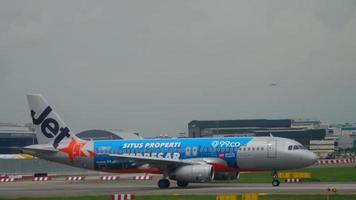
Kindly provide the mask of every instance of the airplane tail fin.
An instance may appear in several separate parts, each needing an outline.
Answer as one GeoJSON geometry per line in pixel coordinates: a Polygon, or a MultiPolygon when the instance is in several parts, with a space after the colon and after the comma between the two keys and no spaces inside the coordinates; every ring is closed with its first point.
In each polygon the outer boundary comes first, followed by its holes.
{"type": "Polygon", "coordinates": [[[36,136],[39,144],[46,144],[50,143],[56,149],[62,141],[64,141],[76,136],[72,134],[67,126],[64,122],[43,97],[39,94],[28,94],[27,97],[28,102],[31,114],[32,121],[35,128],[36,136]]]}

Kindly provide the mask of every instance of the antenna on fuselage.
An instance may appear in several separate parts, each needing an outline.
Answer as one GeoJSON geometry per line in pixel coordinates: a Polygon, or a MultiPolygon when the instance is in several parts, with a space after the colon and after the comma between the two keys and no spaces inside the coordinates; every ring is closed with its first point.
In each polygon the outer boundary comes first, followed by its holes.
{"type": "Polygon", "coordinates": [[[270,132],[270,137],[274,138],[273,137],[272,132],[271,134],[270,132]]]}

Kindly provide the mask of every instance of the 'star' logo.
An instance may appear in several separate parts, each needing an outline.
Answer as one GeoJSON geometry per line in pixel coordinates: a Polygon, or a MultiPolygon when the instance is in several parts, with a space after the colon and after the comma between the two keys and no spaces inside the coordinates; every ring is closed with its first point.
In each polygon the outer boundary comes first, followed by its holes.
{"type": "Polygon", "coordinates": [[[58,123],[55,119],[51,118],[47,118],[50,113],[51,113],[52,109],[49,105],[37,118],[35,117],[36,113],[35,111],[31,110],[31,115],[33,122],[34,125],[40,125],[41,123],[41,131],[46,138],[51,138],[55,137],[53,144],[53,148],[57,148],[59,143],[66,137],[70,137],[70,133],[69,135],[70,130],[66,127],[59,127],[58,123]]]}
{"type": "Polygon", "coordinates": [[[59,151],[63,152],[68,154],[68,158],[72,163],[76,157],[86,157],[93,158],[95,155],[95,153],[89,150],[86,151],[89,152],[89,155],[86,155],[84,151],[82,150],[83,148],[87,143],[88,142],[78,143],[73,137],[67,147],[63,148],[60,148],[59,151]]]}

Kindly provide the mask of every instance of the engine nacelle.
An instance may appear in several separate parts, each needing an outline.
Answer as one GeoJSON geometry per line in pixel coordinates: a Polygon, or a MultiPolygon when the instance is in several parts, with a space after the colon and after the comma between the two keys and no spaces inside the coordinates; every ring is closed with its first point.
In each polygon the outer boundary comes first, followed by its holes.
{"type": "Polygon", "coordinates": [[[239,173],[237,172],[215,172],[214,179],[215,180],[231,180],[238,179],[239,177],[239,173]]]}
{"type": "Polygon", "coordinates": [[[202,182],[206,182],[210,181],[214,179],[214,170],[212,166],[207,164],[205,165],[191,165],[183,166],[178,168],[170,174],[170,179],[175,180],[177,180],[187,182],[197,183],[202,182]]]}

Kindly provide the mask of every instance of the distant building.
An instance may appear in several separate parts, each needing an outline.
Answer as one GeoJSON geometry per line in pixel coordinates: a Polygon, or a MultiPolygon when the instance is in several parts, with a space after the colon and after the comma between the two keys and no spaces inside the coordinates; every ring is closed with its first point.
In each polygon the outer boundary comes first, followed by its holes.
{"type": "Polygon", "coordinates": [[[341,128],[341,134],[339,135],[338,142],[338,148],[341,149],[356,149],[356,127],[343,127],[345,128],[341,128]]]}
{"type": "Polygon", "coordinates": [[[323,140],[311,140],[310,143],[309,149],[321,158],[327,158],[335,154],[335,140],[332,138],[326,138],[323,140]]]}
{"type": "MultiPolygon", "coordinates": [[[[22,147],[30,145],[37,144],[36,134],[34,128],[31,123],[27,124],[5,123],[0,123],[0,154],[17,154],[22,152],[15,147],[22,147]]],[[[112,130],[88,130],[75,134],[80,138],[88,140],[100,140],[121,139],[143,139],[137,132],[132,132],[112,130]]]]}
{"type": "Polygon", "coordinates": [[[0,123],[0,154],[14,154],[21,153],[21,151],[13,147],[21,147],[30,145],[35,144],[37,144],[37,141],[32,124],[25,124],[5,123],[0,123]]]}
{"type": "Polygon", "coordinates": [[[333,134],[333,136],[337,137],[337,148],[338,150],[342,150],[353,149],[354,152],[356,152],[356,124],[333,124],[335,125],[330,125],[329,131],[333,134]]]}
{"type": "Polygon", "coordinates": [[[290,128],[295,129],[318,129],[322,128],[322,125],[320,121],[316,120],[307,120],[297,119],[293,119],[291,124],[290,128]]]}
{"type": "Polygon", "coordinates": [[[184,132],[180,132],[179,134],[178,132],[178,138],[186,138],[187,136],[188,135],[184,132]]]}
{"type": "Polygon", "coordinates": [[[131,140],[144,139],[136,132],[132,132],[113,130],[102,130],[96,129],[92,130],[88,130],[81,132],[75,135],[82,139],[89,140],[126,140],[133,139],[131,140]]]}
{"type": "Polygon", "coordinates": [[[195,120],[191,121],[188,125],[189,133],[189,137],[221,137],[254,136],[268,136],[272,134],[273,136],[294,139],[308,148],[311,140],[321,140],[325,138],[326,133],[326,129],[321,127],[321,122],[314,120],[303,120],[281,119],[272,120],[266,119],[249,119],[247,120],[219,120],[201,121],[195,120]]]}

